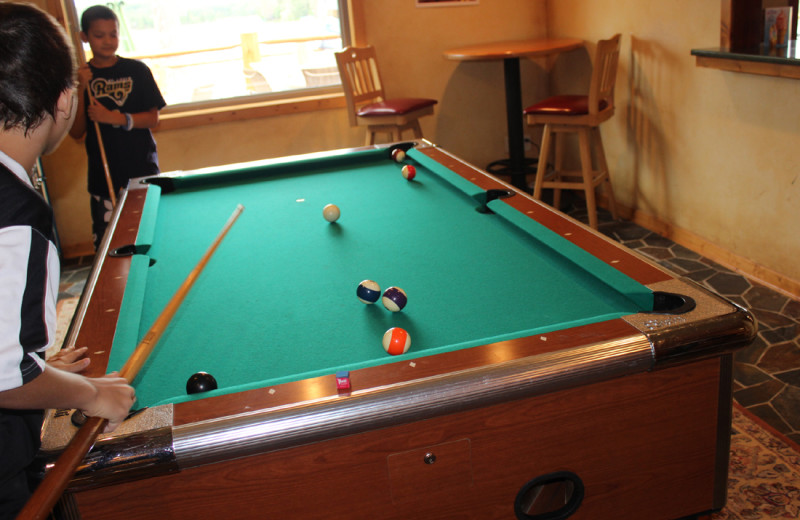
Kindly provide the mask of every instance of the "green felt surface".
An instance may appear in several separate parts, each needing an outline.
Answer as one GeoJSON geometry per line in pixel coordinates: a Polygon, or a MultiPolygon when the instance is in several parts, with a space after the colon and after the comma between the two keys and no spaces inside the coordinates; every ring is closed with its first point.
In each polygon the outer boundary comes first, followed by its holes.
{"type": "Polygon", "coordinates": [[[408,154],[418,167],[417,179],[409,183],[400,174],[401,165],[386,159],[386,152],[360,152],[332,162],[324,159],[246,169],[236,183],[233,172],[190,178],[173,193],[150,192],[140,239],[154,242],[147,256],[140,255],[133,264],[110,361],[110,370],[120,367],[240,202],[246,208],[193,288],[135,383],[140,406],[185,399],[185,382],[192,373],[205,370],[217,377],[221,393],[274,384],[509,339],[609,319],[648,309],[653,300],[649,290],[498,201],[491,203],[497,214],[479,214],[474,197],[480,190],[414,150],[408,154]],[[359,281],[372,278],[383,287],[399,286],[409,294],[409,304],[401,313],[391,313],[380,304],[364,305],[354,296],[359,281]],[[407,329],[413,341],[408,355],[389,357],[380,344],[384,332],[395,325],[407,329]],[[339,205],[342,215],[333,225],[322,219],[322,207],[330,202],[339,205]]]}

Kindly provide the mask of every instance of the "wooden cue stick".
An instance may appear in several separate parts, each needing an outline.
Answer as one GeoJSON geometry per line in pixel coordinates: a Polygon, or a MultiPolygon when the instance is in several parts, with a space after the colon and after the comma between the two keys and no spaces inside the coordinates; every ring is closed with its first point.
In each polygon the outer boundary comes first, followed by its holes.
{"type": "MultiPolygon", "coordinates": [[[[95,120],[94,123],[95,129],[103,166],[112,206],[116,206],[116,195],[114,190],[106,153],[102,137],[99,123],[95,120]]],[[[90,104],[96,102],[88,87],[86,91],[88,96],[90,104]]]]}
{"type": "Polygon", "coordinates": [[[181,285],[161,313],[156,319],[137,347],[128,359],[120,371],[120,376],[126,379],[129,383],[133,381],[147,359],[194,283],[227,233],[245,208],[239,203],[219,234],[198,263],[181,285]]]}
{"type": "MultiPolygon", "coordinates": [[[[37,520],[46,518],[65,489],[81,462],[92,447],[97,437],[106,426],[107,420],[99,417],[89,417],[74,436],[65,450],[59,457],[19,514],[16,520],[37,520]]],[[[207,251],[182,283],[119,372],[130,383],[134,380],[194,283],[223,239],[243,210],[243,206],[239,204],[207,251]]]]}

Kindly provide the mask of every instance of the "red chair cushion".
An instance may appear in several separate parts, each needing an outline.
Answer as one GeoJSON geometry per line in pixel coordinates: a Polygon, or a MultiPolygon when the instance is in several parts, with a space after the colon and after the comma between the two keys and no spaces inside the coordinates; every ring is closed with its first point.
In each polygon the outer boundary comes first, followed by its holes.
{"type": "Polygon", "coordinates": [[[402,115],[413,111],[428,107],[437,103],[437,101],[432,99],[416,98],[398,98],[387,100],[380,102],[362,106],[357,113],[358,116],[366,117],[373,116],[402,115]]]}
{"type": "MultiPolygon", "coordinates": [[[[561,95],[548,98],[525,109],[523,113],[528,114],[563,115],[584,115],[589,113],[589,109],[588,96],[582,95],[561,95]]],[[[599,110],[603,110],[607,105],[606,101],[601,101],[599,110]]]]}

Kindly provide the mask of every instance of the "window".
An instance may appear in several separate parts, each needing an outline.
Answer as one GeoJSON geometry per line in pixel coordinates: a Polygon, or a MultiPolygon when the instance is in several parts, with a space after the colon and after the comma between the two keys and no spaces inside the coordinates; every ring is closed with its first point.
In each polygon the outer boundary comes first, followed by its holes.
{"type": "MultiPolygon", "coordinates": [[[[290,97],[305,89],[317,89],[339,85],[339,78],[333,53],[345,44],[340,4],[346,4],[346,0],[125,0],[104,3],[117,13],[120,23],[119,55],[143,61],[150,67],[168,105],[221,101],[233,98],[270,97],[290,97]]],[[[74,0],[78,28],[81,13],[88,7],[101,3],[94,0],[74,0]]],[[[85,54],[90,57],[89,47],[84,45],[85,54]]]]}

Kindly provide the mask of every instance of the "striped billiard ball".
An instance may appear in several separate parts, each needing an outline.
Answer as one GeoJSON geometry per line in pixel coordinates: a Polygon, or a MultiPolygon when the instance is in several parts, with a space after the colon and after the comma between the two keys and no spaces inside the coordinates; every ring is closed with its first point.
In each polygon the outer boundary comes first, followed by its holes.
{"type": "Polygon", "coordinates": [[[381,294],[381,288],[377,283],[371,280],[364,280],[357,286],[357,297],[362,303],[369,304],[377,302],[381,294]]]}
{"type": "Polygon", "coordinates": [[[382,339],[383,348],[391,355],[400,355],[405,353],[409,350],[411,342],[410,337],[407,331],[399,327],[393,327],[386,331],[382,339]]]}
{"type": "Polygon", "coordinates": [[[391,312],[399,312],[407,305],[407,295],[404,290],[398,287],[390,287],[383,292],[382,301],[383,305],[391,312]]]}

